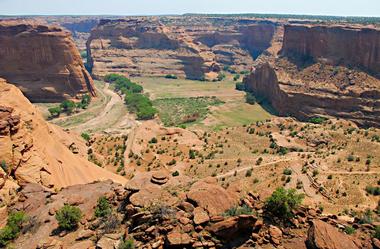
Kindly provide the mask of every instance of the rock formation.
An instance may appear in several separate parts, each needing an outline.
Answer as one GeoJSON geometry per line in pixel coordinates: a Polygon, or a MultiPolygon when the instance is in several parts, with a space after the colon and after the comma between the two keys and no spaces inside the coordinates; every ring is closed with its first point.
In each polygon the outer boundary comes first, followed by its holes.
{"type": "Polygon", "coordinates": [[[86,153],[86,147],[81,140],[76,139],[74,135],[69,135],[59,128],[46,122],[35,107],[28,101],[16,87],[0,79],[0,157],[1,163],[0,176],[0,195],[4,203],[12,197],[12,191],[18,189],[18,186],[27,183],[36,183],[51,189],[92,182],[98,180],[104,180],[111,179],[117,182],[122,183],[126,182],[124,178],[113,174],[89,162],[85,159],[86,153]],[[68,148],[76,147],[75,151],[68,148]]]}
{"type": "Polygon", "coordinates": [[[198,18],[166,18],[162,20],[155,18],[131,19],[107,20],[102,20],[92,32],[87,44],[88,60],[94,76],[101,77],[110,72],[124,73],[133,76],[163,76],[169,74],[174,74],[180,77],[185,77],[190,79],[215,78],[223,66],[233,66],[236,71],[246,70],[250,68],[254,59],[270,46],[276,27],[275,23],[252,21],[244,23],[234,20],[198,18]]]}
{"type": "Polygon", "coordinates": [[[380,73],[379,60],[379,43],[380,31],[375,29],[359,29],[339,27],[329,28],[322,26],[313,27],[287,26],[285,29],[284,42],[281,52],[281,56],[270,56],[257,65],[254,72],[244,80],[247,89],[253,92],[260,98],[264,98],[269,101],[279,114],[285,116],[293,116],[302,120],[307,120],[317,115],[338,117],[351,120],[363,126],[380,126],[380,80],[376,75],[380,73]],[[348,67],[354,63],[356,67],[348,67]],[[353,51],[363,51],[358,53],[353,51]]]}
{"type": "Polygon", "coordinates": [[[6,79],[19,87],[28,99],[34,102],[56,102],[74,98],[81,94],[88,93],[95,95],[92,78],[85,69],[82,59],[71,37],[70,33],[58,27],[41,25],[32,22],[20,21],[2,21],[0,24],[0,76],[6,79]]]}

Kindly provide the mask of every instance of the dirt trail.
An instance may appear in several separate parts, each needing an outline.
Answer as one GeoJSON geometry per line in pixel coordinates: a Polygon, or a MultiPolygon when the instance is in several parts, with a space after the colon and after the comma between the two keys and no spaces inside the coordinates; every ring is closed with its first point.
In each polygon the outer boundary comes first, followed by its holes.
{"type": "MultiPolygon", "coordinates": [[[[271,165],[283,162],[291,161],[293,159],[288,158],[288,159],[279,160],[271,162],[260,164],[262,165],[253,166],[249,166],[236,168],[226,173],[217,175],[216,178],[218,179],[226,177],[233,176],[235,173],[236,172],[238,173],[249,170],[250,169],[255,169],[270,165],[271,165]]],[[[226,161],[226,159],[223,160],[226,161]]],[[[256,158],[255,160],[257,160],[256,158]]],[[[253,162],[253,159],[252,160],[253,162]]]]}

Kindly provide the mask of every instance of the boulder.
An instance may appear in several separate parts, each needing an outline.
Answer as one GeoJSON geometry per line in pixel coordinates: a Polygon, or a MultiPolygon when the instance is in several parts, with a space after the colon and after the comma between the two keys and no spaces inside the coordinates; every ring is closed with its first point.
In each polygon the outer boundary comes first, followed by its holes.
{"type": "Polygon", "coordinates": [[[172,232],[167,235],[167,242],[168,246],[185,246],[190,244],[191,242],[191,238],[188,234],[184,233],[176,232],[172,232]]]}
{"type": "Polygon", "coordinates": [[[250,232],[250,230],[258,219],[255,216],[251,215],[239,215],[241,216],[233,217],[229,218],[223,221],[218,222],[207,227],[206,229],[210,232],[218,236],[219,237],[226,239],[234,237],[237,234],[243,232],[250,232]]]}
{"type": "Polygon", "coordinates": [[[193,214],[194,212],[194,217],[193,219],[195,224],[198,225],[208,222],[210,219],[207,213],[203,208],[197,207],[196,209],[195,207],[193,214]]]}
{"type": "Polygon", "coordinates": [[[306,243],[308,249],[359,249],[354,240],[351,236],[344,234],[340,232],[335,228],[331,225],[327,223],[320,220],[313,220],[312,226],[309,228],[308,235],[306,243]]]}
{"type": "Polygon", "coordinates": [[[235,205],[235,201],[233,197],[223,188],[217,184],[209,183],[202,181],[194,183],[187,195],[188,200],[192,202],[197,204],[197,206],[201,207],[205,210],[211,215],[213,216],[221,214],[235,205]]]}
{"type": "Polygon", "coordinates": [[[270,224],[269,230],[269,234],[271,238],[271,240],[275,245],[279,245],[281,242],[282,237],[282,233],[281,229],[278,228],[278,227],[271,225],[270,224]]]}

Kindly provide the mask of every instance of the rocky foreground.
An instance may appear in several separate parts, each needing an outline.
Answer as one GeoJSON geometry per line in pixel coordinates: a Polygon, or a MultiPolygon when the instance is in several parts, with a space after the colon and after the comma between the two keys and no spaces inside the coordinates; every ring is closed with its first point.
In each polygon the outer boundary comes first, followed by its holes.
{"type": "Polygon", "coordinates": [[[67,99],[72,99],[77,97],[86,93],[95,94],[92,78],[85,68],[80,54],[73,41],[70,33],[58,27],[42,25],[33,21],[9,21],[5,20],[0,22],[0,77],[4,78],[18,86],[27,98],[34,102],[57,102],[67,99]]]}

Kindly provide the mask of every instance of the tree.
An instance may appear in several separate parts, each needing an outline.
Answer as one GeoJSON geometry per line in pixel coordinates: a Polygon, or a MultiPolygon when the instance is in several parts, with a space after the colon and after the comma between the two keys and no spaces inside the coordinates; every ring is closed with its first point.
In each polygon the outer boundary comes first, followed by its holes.
{"type": "Polygon", "coordinates": [[[287,219],[291,217],[292,217],[292,211],[297,208],[298,208],[301,203],[302,203],[304,196],[303,194],[297,194],[295,189],[291,189],[287,190],[281,187],[282,188],[277,188],[267,200],[266,199],[265,206],[265,210],[270,214],[282,219],[287,219]]]}
{"type": "Polygon", "coordinates": [[[235,89],[239,91],[245,91],[245,84],[241,82],[239,82],[235,84],[235,89]]]}
{"type": "Polygon", "coordinates": [[[76,106],[75,102],[68,100],[64,100],[60,105],[61,110],[69,114],[71,114],[74,110],[76,106]]]}
{"type": "Polygon", "coordinates": [[[251,93],[247,92],[246,95],[246,103],[253,105],[256,104],[256,97],[251,93]]]}
{"type": "Polygon", "coordinates": [[[99,217],[98,218],[102,217],[106,217],[112,213],[111,205],[110,204],[106,197],[103,196],[98,199],[97,205],[95,209],[95,217],[99,217]]]}
{"type": "Polygon", "coordinates": [[[13,240],[18,237],[23,225],[27,220],[28,218],[26,214],[22,211],[17,211],[19,212],[13,212],[9,214],[6,226],[0,230],[0,247],[4,247],[12,240],[13,240]]]}
{"type": "Polygon", "coordinates": [[[81,137],[88,142],[91,138],[89,134],[87,133],[83,133],[82,132],[81,137]]]}
{"type": "Polygon", "coordinates": [[[67,230],[69,231],[73,230],[78,227],[78,222],[79,222],[82,216],[82,214],[81,210],[77,207],[65,204],[61,209],[57,211],[55,216],[58,222],[59,228],[63,230],[67,230]]]}
{"type": "Polygon", "coordinates": [[[50,113],[51,117],[59,117],[61,113],[61,109],[58,105],[57,107],[53,107],[48,109],[49,113],[50,113]]]}

